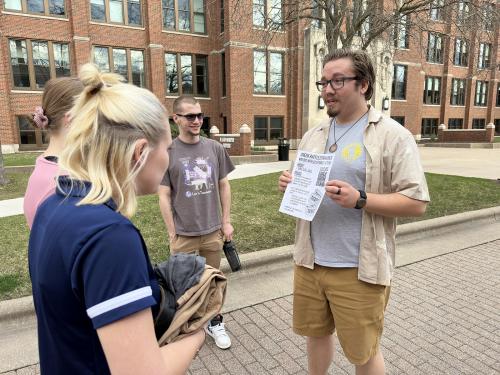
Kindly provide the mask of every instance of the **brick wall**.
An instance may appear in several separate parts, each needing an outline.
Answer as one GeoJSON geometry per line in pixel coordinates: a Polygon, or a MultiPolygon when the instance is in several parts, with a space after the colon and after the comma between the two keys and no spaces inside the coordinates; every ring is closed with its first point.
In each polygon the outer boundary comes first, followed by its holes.
{"type": "MultiPolygon", "coordinates": [[[[463,118],[463,129],[472,129],[472,120],[476,118],[485,119],[486,124],[500,118],[500,107],[496,106],[497,85],[500,79],[500,71],[496,69],[477,70],[478,46],[473,39],[469,44],[469,66],[465,67],[454,66],[453,60],[455,37],[458,32],[453,24],[436,22],[434,30],[445,34],[443,64],[437,64],[426,62],[427,40],[427,32],[419,33],[417,28],[412,28],[409,49],[399,49],[395,51],[394,64],[408,65],[406,100],[392,100],[391,107],[391,116],[405,116],[405,126],[416,136],[420,136],[422,118],[437,118],[439,124],[448,124],[449,118],[463,118]],[[436,76],[441,77],[441,99],[439,105],[428,105],[423,103],[424,82],[425,76],[436,76]],[[454,106],[450,104],[452,78],[466,79],[465,106],[454,106]],[[474,105],[476,80],[485,80],[489,82],[487,105],[483,107],[474,105]]],[[[500,62],[499,37],[499,27],[490,35],[478,35],[476,39],[492,42],[491,66],[495,66],[500,62]]],[[[464,133],[463,137],[471,135],[470,141],[476,141],[472,133],[464,133]]]]}
{"type": "Polygon", "coordinates": [[[464,130],[450,129],[445,129],[444,126],[441,126],[438,131],[438,141],[441,142],[458,142],[456,143],[465,142],[486,142],[491,143],[494,139],[494,131],[495,129],[493,123],[484,129],[468,129],[464,130]]]}
{"type": "MultiPolygon", "coordinates": [[[[164,52],[200,54],[208,56],[209,97],[199,99],[203,111],[210,120],[210,125],[215,125],[223,132],[223,117],[227,116],[228,132],[237,132],[242,124],[248,124],[253,131],[254,115],[284,116],[285,137],[295,136],[300,128],[299,120],[302,116],[301,67],[303,53],[300,48],[302,41],[301,25],[290,25],[285,32],[279,33],[266,44],[262,32],[253,28],[251,14],[251,1],[246,1],[247,8],[238,10],[242,15],[240,23],[230,22],[229,11],[236,2],[232,0],[226,3],[226,20],[224,33],[220,33],[220,2],[207,1],[206,20],[207,35],[163,31],[161,1],[142,1],[143,27],[132,27],[104,24],[90,21],[89,0],[66,0],[67,18],[41,17],[4,11],[0,18],[0,138],[2,144],[19,144],[19,138],[14,116],[31,113],[34,107],[40,103],[42,91],[13,90],[9,54],[8,39],[12,37],[69,42],[72,73],[76,74],[81,65],[91,60],[92,45],[140,49],[144,51],[147,87],[158,96],[170,113],[175,96],[166,96],[164,52]],[[253,50],[257,47],[285,51],[285,71],[284,96],[258,96],[253,94],[253,50]],[[222,84],[221,51],[226,53],[226,97],[222,99],[222,84]]],[[[0,1],[0,10],[4,3],[0,1]]]]}

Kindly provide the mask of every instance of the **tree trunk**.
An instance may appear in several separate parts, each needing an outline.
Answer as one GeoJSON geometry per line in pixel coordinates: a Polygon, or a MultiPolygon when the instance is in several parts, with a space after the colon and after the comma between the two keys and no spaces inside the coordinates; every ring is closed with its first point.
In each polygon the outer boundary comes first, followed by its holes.
{"type": "Polygon", "coordinates": [[[0,186],[6,185],[8,182],[7,178],[6,178],[4,165],[3,156],[1,149],[1,142],[0,144],[0,186]]]}

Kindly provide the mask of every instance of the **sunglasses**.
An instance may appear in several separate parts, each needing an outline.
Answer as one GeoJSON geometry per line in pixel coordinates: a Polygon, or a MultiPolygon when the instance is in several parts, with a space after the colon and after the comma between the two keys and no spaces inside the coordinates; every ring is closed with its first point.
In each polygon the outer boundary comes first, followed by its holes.
{"type": "Polygon", "coordinates": [[[184,114],[178,114],[176,113],[177,116],[180,116],[185,118],[190,122],[196,121],[194,120],[197,119],[201,121],[202,121],[204,117],[204,115],[203,113],[191,114],[182,115],[184,114]]]}

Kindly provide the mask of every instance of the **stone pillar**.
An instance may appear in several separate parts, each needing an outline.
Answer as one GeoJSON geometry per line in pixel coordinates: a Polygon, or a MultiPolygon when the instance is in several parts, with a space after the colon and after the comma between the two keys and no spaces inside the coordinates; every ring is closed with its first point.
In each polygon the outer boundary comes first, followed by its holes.
{"type": "Polygon", "coordinates": [[[241,155],[250,155],[251,153],[251,129],[247,124],[243,124],[240,128],[240,145],[241,155]]]}
{"type": "Polygon", "coordinates": [[[209,134],[209,138],[214,139],[217,134],[219,134],[219,130],[215,125],[211,127],[210,130],[209,134]]]}
{"type": "Polygon", "coordinates": [[[74,76],[78,73],[81,65],[92,61],[91,50],[92,46],[91,46],[89,25],[90,13],[89,15],[90,8],[88,2],[75,1],[71,1],[70,5],[71,7],[70,11],[71,13],[70,21],[73,34],[73,55],[72,64],[73,68],[72,72],[74,76]]]}
{"type": "Polygon", "coordinates": [[[164,68],[165,64],[164,59],[164,49],[162,45],[150,43],[148,46],[149,52],[149,66],[148,66],[150,74],[150,89],[162,102],[165,97],[165,73],[164,68]]]}
{"type": "Polygon", "coordinates": [[[444,133],[446,129],[446,125],[444,124],[440,124],[438,127],[438,140],[439,142],[443,142],[445,141],[445,137],[444,133]]]}
{"type": "Polygon", "coordinates": [[[486,127],[486,137],[485,141],[488,142],[493,143],[494,139],[495,130],[495,126],[493,123],[489,123],[486,127]]]}

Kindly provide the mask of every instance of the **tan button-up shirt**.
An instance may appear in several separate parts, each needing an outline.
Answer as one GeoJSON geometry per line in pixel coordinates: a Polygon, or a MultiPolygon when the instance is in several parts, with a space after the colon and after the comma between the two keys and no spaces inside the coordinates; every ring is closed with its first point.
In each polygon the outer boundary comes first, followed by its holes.
{"type": "MultiPolygon", "coordinates": [[[[397,192],[413,199],[429,202],[430,198],[416,143],[411,133],[393,120],[384,116],[371,106],[368,115],[368,123],[365,128],[363,141],[366,152],[366,173],[365,192],[382,194],[397,192]]],[[[358,279],[373,284],[390,285],[393,273],[395,261],[395,247],[396,219],[367,212],[363,209],[361,237],[359,255],[358,279]]],[[[313,269],[315,257],[310,235],[310,222],[298,218],[296,229],[294,256],[294,260],[297,265],[313,269]]],[[[325,120],[321,124],[307,132],[302,139],[299,146],[299,150],[320,153],[324,153],[330,126],[330,120],[325,120]]]]}

